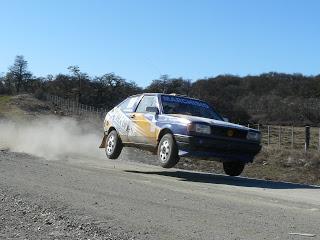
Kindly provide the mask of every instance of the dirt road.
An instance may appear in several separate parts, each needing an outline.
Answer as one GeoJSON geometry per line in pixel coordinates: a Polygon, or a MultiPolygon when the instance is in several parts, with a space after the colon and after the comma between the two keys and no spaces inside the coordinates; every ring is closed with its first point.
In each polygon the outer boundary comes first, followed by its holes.
{"type": "Polygon", "coordinates": [[[0,151],[0,239],[13,238],[24,239],[133,239],[320,239],[320,188],[303,185],[265,181],[173,169],[166,170],[159,167],[130,161],[125,161],[131,158],[144,157],[132,154],[127,150],[125,155],[126,160],[113,161],[102,158],[89,158],[70,156],[62,160],[50,161],[25,154],[0,151]],[[311,235],[304,237],[292,233],[306,233],[311,235]]]}

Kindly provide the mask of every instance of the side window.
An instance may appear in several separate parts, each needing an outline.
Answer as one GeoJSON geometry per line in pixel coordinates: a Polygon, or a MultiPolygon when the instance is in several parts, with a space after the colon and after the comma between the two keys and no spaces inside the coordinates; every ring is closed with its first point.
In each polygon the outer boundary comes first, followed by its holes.
{"type": "Polygon", "coordinates": [[[134,111],[134,107],[136,102],[138,98],[139,97],[130,97],[128,98],[118,105],[118,108],[124,112],[132,112],[134,111]]]}
{"type": "Polygon", "coordinates": [[[136,110],[136,112],[142,113],[146,113],[147,112],[146,109],[148,107],[157,107],[157,101],[156,96],[144,96],[140,102],[136,110]]]}

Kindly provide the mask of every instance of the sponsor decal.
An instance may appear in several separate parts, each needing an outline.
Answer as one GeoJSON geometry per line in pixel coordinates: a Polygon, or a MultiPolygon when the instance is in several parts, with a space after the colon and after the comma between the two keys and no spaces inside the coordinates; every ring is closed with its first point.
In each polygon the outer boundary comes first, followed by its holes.
{"type": "Polygon", "coordinates": [[[163,102],[174,103],[180,103],[185,104],[192,105],[200,107],[203,107],[209,109],[210,107],[206,103],[199,101],[191,99],[181,97],[171,96],[162,96],[162,100],[163,102]]]}
{"type": "Polygon", "coordinates": [[[119,129],[117,130],[122,132],[120,133],[122,133],[126,132],[128,127],[130,123],[130,121],[128,117],[119,109],[118,108],[114,108],[113,112],[110,115],[110,119],[113,124],[114,125],[119,129]]]}

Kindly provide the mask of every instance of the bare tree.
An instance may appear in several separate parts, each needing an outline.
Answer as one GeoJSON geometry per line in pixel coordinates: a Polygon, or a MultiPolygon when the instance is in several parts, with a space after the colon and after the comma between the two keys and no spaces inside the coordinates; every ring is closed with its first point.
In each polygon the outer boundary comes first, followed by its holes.
{"type": "Polygon", "coordinates": [[[9,69],[8,75],[10,76],[10,81],[12,81],[16,89],[16,91],[18,94],[21,90],[22,86],[25,86],[27,82],[31,77],[32,76],[31,72],[28,71],[28,62],[25,60],[23,55],[17,55],[15,59],[14,63],[9,69]]]}
{"type": "Polygon", "coordinates": [[[160,80],[162,81],[163,88],[162,92],[163,90],[163,93],[166,93],[167,91],[167,85],[169,80],[169,76],[166,74],[160,76],[160,80]]]}
{"type": "Polygon", "coordinates": [[[82,90],[82,81],[88,78],[88,75],[86,73],[82,73],[80,70],[79,66],[75,65],[73,66],[69,66],[68,69],[74,76],[75,77],[77,78],[79,82],[78,96],[78,100],[79,104],[81,102],[82,90]]]}
{"type": "Polygon", "coordinates": [[[5,93],[6,89],[5,88],[5,78],[3,74],[4,73],[0,73],[0,94],[1,94],[5,93]]]}

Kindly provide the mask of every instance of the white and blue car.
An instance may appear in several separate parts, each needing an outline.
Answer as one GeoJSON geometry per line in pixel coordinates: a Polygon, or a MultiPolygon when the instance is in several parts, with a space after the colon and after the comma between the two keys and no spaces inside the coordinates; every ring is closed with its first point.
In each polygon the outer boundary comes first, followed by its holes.
{"type": "Polygon", "coordinates": [[[145,93],[129,97],[122,102],[107,113],[104,122],[104,136],[100,147],[105,148],[107,157],[111,159],[116,159],[120,154],[123,147],[137,147],[149,150],[157,154],[162,167],[166,168],[170,168],[176,165],[180,157],[192,157],[200,159],[204,159],[222,161],[225,173],[231,176],[236,176],[241,174],[246,163],[252,162],[255,156],[261,149],[261,133],[257,130],[228,122],[224,119],[211,107],[205,102],[197,99],[176,95],[157,93],[145,93]]]}

